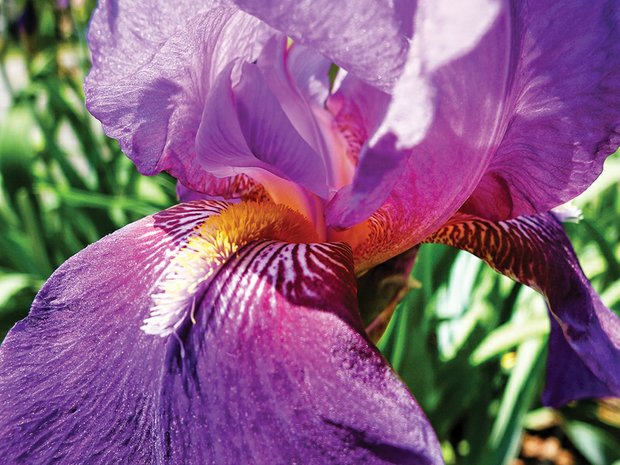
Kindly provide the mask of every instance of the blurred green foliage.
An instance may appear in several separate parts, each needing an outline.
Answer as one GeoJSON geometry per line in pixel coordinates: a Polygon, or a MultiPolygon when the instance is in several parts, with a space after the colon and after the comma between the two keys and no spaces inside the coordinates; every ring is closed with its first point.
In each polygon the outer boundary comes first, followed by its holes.
{"type": "MultiPolygon", "coordinates": [[[[448,465],[556,464],[561,465],[620,465],[620,402],[578,402],[557,411],[540,407],[539,398],[543,384],[548,323],[543,299],[538,294],[493,272],[475,257],[443,246],[422,245],[412,276],[423,285],[411,291],[399,305],[380,346],[420,402],[439,435],[448,465]]],[[[73,1],[67,9],[52,1],[5,1],[0,1],[0,339],[16,321],[24,316],[38,288],[63,261],[94,241],[132,221],[172,205],[175,201],[175,182],[166,175],[147,178],[140,175],[114,142],[108,139],[84,107],[82,85],[89,62],[84,33],[94,1],[73,1]]],[[[576,202],[584,211],[584,221],[566,226],[587,273],[609,307],[620,310],[620,155],[609,158],[603,176],[576,202]]]]}

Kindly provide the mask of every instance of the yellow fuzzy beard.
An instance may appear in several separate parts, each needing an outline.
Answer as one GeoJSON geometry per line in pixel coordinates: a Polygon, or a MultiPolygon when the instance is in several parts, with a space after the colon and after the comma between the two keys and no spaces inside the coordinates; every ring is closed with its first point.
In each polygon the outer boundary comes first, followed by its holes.
{"type": "Polygon", "coordinates": [[[193,319],[196,292],[203,283],[207,281],[220,266],[245,245],[255,240],[268,240],[285,241],[291,243],[307,243],[318,242],[318,235],[309,221],[302,215],[287,207],[269,202],[245,202],[238,204],[232,204],[219,214],[210,217],[194,229],[186,244],[170,262],[157,285],[153,295],[154,304],[148,317],[141,328],[145,333],[166,336],[173,332],[182,321],[190,308],[190,317],[193,319]]]}

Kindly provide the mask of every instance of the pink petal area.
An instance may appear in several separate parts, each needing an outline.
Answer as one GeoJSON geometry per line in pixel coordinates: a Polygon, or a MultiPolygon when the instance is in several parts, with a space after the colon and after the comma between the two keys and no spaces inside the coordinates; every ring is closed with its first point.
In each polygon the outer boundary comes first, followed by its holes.
{"type": "Polygon", "coordinates": [[[565,3],[542,1],[530,3],[514,2],[511,20],[511,49],[515,60],[500,131],[497,135],[499,145],[480,184],[465,206],[464,211],[493,219],[502,219],[546,211],[569,200],[585,190],[600,174],[605,158],[616,150],[620,143],[620,6],[617,1],[583,1],[565,3]],[[567,30],[573,32],[567,41],[567,30]]]}
{"type": "Polygon", "coordinates": [[[306,143],[293,126],[256,65],[243,64],[239,81],[233,85],[230,74],[233,69],[232,64],[218,78],[206,104],[196,142],[196,148],[200,162],[205,169],[220,177],[241,174],[246,174],[261,182],[268,189],[269,178],[276,177],[291,181],[323,197],[327,195],[325,167],[319,155],[306,143]],[[270,177],[263,183],[265,174],[270,177]]]}
{"type": "MultiPolygon", "coordinates": [[[[370,135],[377,129],[385,114],[390,101],[390,95],[366,83],[351,74],[347,74],[343,79],[337,89],[327,100],[326,107],[332,115],[332,132],[339,138],[343,148],[339,151],[347,155],[338,157],[345,158],[349,165],[344,171],[348,174],[346,182],[337,187],[349,185],[353,179],[354,174],[359,161],[360,154],[370,135]]],[[[336,154],[338,149],[333,150],[336,154]]]]}
{"type": "Polygon", "coordinates": [[[545,404],[557,407],[573,400],[590,397],[620,397],[620,318],[603,304],[582,271],[571,245],[560,224],[552,213],[542,215],[521,217],[506,221],[494,222],[467,215],[458,215],[431,237],[427,241],[447,244],[470,252],[480,257],[498,271],[541,292],[547,300],[551,322],[551,329],[547,367],[547,383],[543,397],[545,404]]]}
{"type": "Polygon", "coordinates": [[[495,220],[547,210],[575,196],[594,180],[600,171],[603,160],[618,147],[619,108],[618,73],[619,13],[617,2],[583,2],[572,3],[568,8],[553,2],[522,3],[503,10],[491,29],[469,54],[437,69],[428,83],[416,77],[411,61],[394,91],[394,99],[383,124],[363,154],[353,185],[339,193],[328,214],[328,222],[344,228],[361,221],[383,204],[396,211],[400,202],[407,208],[395,214],[411,222],[409,246],[442,224],[467,200],[462,210],[495,220]],[[566,41],[566,30],[576,31],[573,40],[566,41]],[[419,144],[407,151],[408,142],[419,140],[419,144]]]}
{"type": "Polygon", "coordinates": [[[391,102],[381,112],[385,116],[362,151],[359,164],[353,184],[341,190],[333,200],[327,212],[328,223],[338,227],[349,227],[366,219],[382,205],[393,211],[403,206],[407,209],[396,212],[409,241],[391,256],[408,249],[446,221],[467,198],[483,174],[492,153],[487,145],[489,136],[497,125],[504,94],[510,57],[506,52],[510,34],[505,23],[497,19],[498,7],[496,2],[473,0],[452,8],[445,1],[435,6],[420,2],[416,11],[414,35],[406,68],[394,89],[391,102]],[[495,74],[480,84],[480,68],[493,70],[495,74]]]}
{"type": "Polygon", "coordinates": [[[53,462],[101,465],[199,464],[390,463],[442,464],[439,446],[430,425],[400,380],[364,335],[357,307],[351,252],[347,246],[335,244],[289,244],[271,241],[252,241],[218,267],[210,279],[194,289],[194,297],[175,310],[182,316],[172,333],[149,335],[142,329],[145,319],[153,316],[152,305],[163,276],[168,276],[172,259],[188,252],[189,238],[201,233],[197,226],[226,207],[224,203],[196,202],[180,205],[133,224],[97,242],[66,262],[47,282],[35,300],[30,315],[11,331],[0,349],[0,456],[9,463],[48,464],[53,462]]]}
{"type": "Polygon", "coordinates": [[[176,190],[178,199],[182,202],[187,202],[197,200],[224,200],[230,202],[244,200],[269,201],[269,196],[262,186],[245,175],[238,175],[233,177],[221,178],[214,178],[206,187],[205,192],[200,192],[189,189],[178,181],[176,190]]]}
{"type": "Polygon", "coordinates": [[[193,2],[145,2],[105,1],[100,3],[93,17],[89,33],[89,44],[94,65],[85,83],[86,102],[90,112],[101,121],[107,134],[118,140],[123,151],[134,161],[141,172],[149,175],[166,170],[194,190],[203,191],[213,178],[196,159],[195,140],[207,96],[217,76],[228,64],[236,59],[251,61],[256,59],[263,45],[272,31],[260,21],[235,9],[217,7],[211,2],[197,8],[193,2]]]}
{"type": "Polygon", "coordinates": [[[399,75],[405,62],[408,46],[406,29],[410,26],[401,24],[400,10],[388,1],[380,0],[352,0],[340,1],[337,5],[330,1],[322,0],[305,1],[287,0],[277,2],[253,0],[233,0],[239,7],[299,42],[320,52],[337,64],[373,85],[383,89],[391,88],[399,75]]]}
{"type": "Polygon", "coordinates": [[[365,143],[369,136],[373,134],[378,128],[385,116],[390,103],[390,95],[362,81],[354,75],[349,73],[344,78],[336,90],[329,98],[327,106],[334,114],[337,120],[348,120],[359,127],[363,128],[365,139],[359,142],[365,143]]]}

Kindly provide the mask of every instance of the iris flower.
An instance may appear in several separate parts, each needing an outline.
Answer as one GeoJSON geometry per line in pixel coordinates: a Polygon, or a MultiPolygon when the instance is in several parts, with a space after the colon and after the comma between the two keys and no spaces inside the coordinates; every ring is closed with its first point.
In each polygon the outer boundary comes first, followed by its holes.
{"type": "Polygon", "coordinates": [[[483,0],[353,1],[239,0],[229,3],[151,0],[101,0],[90,25],[89,37],[93,66],[85,85],[87,106],[144,175],[167,171],[179,180],[180,204],[132,224],[91,245],[61,266],[41,289],[28,316],[9,332],[0,354],[0,457],[12,464],[212,464],[442,463],[438,440],[420,408],[366,334],[357,305],[356,276],[424,241],[448,244],[475,253],[499,271],[540,291],[547,299],[551,323],[545,403],[554,406],[583,397],[620,396],[620,321],[600,300],[585,277],[553,209],[583,191],[600,173],[604,159],[618,147],[620,122],[620,4],[616,1],[503,1],[483,0]]]}

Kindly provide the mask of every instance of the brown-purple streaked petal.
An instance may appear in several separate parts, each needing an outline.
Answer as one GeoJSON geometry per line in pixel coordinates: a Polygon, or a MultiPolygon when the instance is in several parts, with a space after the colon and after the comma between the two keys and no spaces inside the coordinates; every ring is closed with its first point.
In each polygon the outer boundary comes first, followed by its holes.
{"type": "Polygon", "coordinates": [[[551,321],[551,329],[547,367],[547,382],[543,397],[545,403],[552,406],[558,406],[577,399],[589,397],[620,397],[620,318],[603,304],[582,271],[569,240],[560,223],[552,212],[540,215],[520,217],[512,220],[495,222],[468,215],[458,215],[430,237],[427,242],[444,243],[470,252],[481,258],[498,271],[541,292],[546,297],[551,321]]]}

